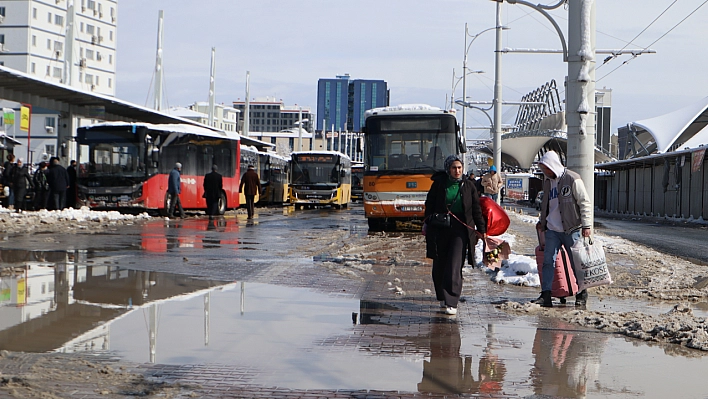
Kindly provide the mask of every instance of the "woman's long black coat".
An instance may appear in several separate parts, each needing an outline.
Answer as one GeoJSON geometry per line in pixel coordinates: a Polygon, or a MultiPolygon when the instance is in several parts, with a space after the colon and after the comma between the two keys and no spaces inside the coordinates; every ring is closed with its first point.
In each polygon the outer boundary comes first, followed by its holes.
{"type": "MultiPolygon", "coordinates": [[[[481,234],[486,233],[486,223],[480,206],[479,197],[474,182],[464,176],[460,188],[461,198],[465,217],[460,220],[469,226],[474,228],[481,234]]],[[[425,221],[434,213],[446,213],[447,209],[445,197],[448,175],[444,172],[437,172],[431,178],[433,183],[427,195],[425,206],[425,221]]],[[[426,229],[426,257],[433,259],[437,259],[436,239],[438,235],[438,229],[428,225],[426,229]]],[[[468,228],[468,263],[474,265],[474,252],[477,240],[477,236],[474,230],[468,228]]]]}

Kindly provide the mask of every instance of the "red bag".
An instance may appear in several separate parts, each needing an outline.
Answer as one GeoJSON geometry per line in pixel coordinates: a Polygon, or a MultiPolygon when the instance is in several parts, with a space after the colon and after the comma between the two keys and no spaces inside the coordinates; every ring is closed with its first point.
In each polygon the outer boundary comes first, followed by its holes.
{"type": "MultiPolygon", "coordinates": [[[[568,253],[561,247],[559,250],[556,260],[554,279],[553,280],[551,293],[552,297],[561,298],[572,296],[578,293],[578,286],[568,253]]],[[[542,279],[542,271],[544,259],[544,252],[538,245],[535,250],[539,278],[542,279]]],[[[561,301],[561,303],[565,303],[565,301],[561,301]]]]}
{"type": "Polygon", "coordinates": [[[506,232],[510,224],[510,220],[508,215],[503,208],[490,197],[482,196],[480,199],[480,204],[483,216],[486,222],[487,230],[487,234],[491,236],[497,236],[506,232]]]}

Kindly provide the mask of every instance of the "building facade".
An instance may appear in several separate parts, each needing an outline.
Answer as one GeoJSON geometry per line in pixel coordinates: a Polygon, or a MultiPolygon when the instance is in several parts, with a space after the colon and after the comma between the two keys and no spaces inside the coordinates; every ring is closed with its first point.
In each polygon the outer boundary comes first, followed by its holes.
{"type": "MultiPolygon", "coordinates": [[[[278,132],[298,127],[299,122],[300,110],[302,108],[302,126],[305,131],[312,132],[311,123],[313,116],[309,107],[289,106],[285,106],[282,100],[266,99],[258,99],[249,102],[249,132],[278,132]]],[[[233,108],[240,111],[238,126],[243,127],[243,119],[245,116],[245,101],[239,100],[233,102],[233,108]]]]}
{"type": "Polygon", "coordinates": [[[364,124],[364,114],[366,110],[378,107],[388,106],[390,95],[386,82],[382,80],[373,80],[353,79],[346,73],[333,79],[319,79],[318,84],[317,109],[317,130],[359,132],[364,124]]]}
{"type": "Polygon", "coordinates": [[[117,0],[76,0],[72,2],[68,0],[0,0],[0,64],[29,74],[48,81],[67,84],[80,89],[111,96],[115,95],[117,0]]]}
{"type": "MultiPolygon", "coordinates": [[[[238,124],[240,111],[234,108],[220,104],[214,104],[214,121],[211,125],[215,128],[228,132],[238,132],[239,128],[238,124]]],[[[209,104],[206,102],[197,102],[187,107],[172,107],[167,112],[172,115],[195,121],[209,126],[209,104]]]]}

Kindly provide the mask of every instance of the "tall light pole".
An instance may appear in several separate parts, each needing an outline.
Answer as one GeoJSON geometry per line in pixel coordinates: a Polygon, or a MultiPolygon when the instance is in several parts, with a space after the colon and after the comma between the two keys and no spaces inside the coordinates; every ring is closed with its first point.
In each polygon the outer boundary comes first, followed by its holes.
{"type": "Polygon", "coordinates": [[[502,99],[501,62],[502,31],[501,18],[501,7],[504,0],[497,0],[496,9],[496,28],[495,65],[495,80],[493,105],[494,109],[493,144],[493,162],[500,174],[502,170],[501,165],[501,137],[502,133],[501,129],[502,117],[502,99]]]}
{"type": "MultiPolygon", "coordinates": [[[[467,68],[468,55],[470,47],[479,36],[484,33],[491,30],[498,29],[495,27],[485,29],[474,35],[469,35],[468,30],[468,26],[466,22],[465,27],[465,48],[463,62],[463,73],[462,77],[463,83],[463,96],[462,101],[467,101],[466,82],[466,76],[468,75],[467,68]],[[473,38],[468,43],[468,37],[473,38]]],[[[466,138],[466,108],[468,107],[463,107],[462,120],[462,126],[463,134],[466,138]]],[[[471,71],[468,73],[484,73],[484,71],[471,71]]],[[[504,27],[501,29],[509,29],[504,27]]],[[[453,91],[453,98],[454,96],[454,89],[453,91]]]]}

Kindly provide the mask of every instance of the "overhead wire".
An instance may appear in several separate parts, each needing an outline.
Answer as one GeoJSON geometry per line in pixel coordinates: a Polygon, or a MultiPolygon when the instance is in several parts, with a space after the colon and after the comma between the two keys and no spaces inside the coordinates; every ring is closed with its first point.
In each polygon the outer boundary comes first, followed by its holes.
{"type": "MultiPolygon", "coordinates": [[[[676,28],[684,22],[701,8],[708,2],[708,0],[705,0],[685,17],[676,24],[670,29],[663,34],[653,42],[647,46],[641,51],[644,51],[648,49],[666,36],[676,28]]],[[[595,81],[599,81],[605,78],[611,74],[624,65],[637,58],[638,55],[633,54],[631,58],[625,61],[620,65],[611,71],[595,81]]]]}
{"type": "MultiPolygon", "coordinates": [[[[627,48],[627,46],[635,40],[645,32],[666,13],[672,6],[676,4],[678,0],[675,0],[663,11],[648,25],[641,31],[629,42],[623,47],[619,50],[618,54],[622,54],[620,53],[627,48]]],[[[605,58],[603,62],[600,66],[596,67],[596,70],[600,68],[613,59],[617,57],[617,54],[613,54],[605,58]]],[[[637,57],[635,55],[632,59],[637,57]]],[[[648,47],[644,49],[645,51],[648,47]]],[[[627,62],[626,62],[621,65],[623,65],[627,62]]]]}

